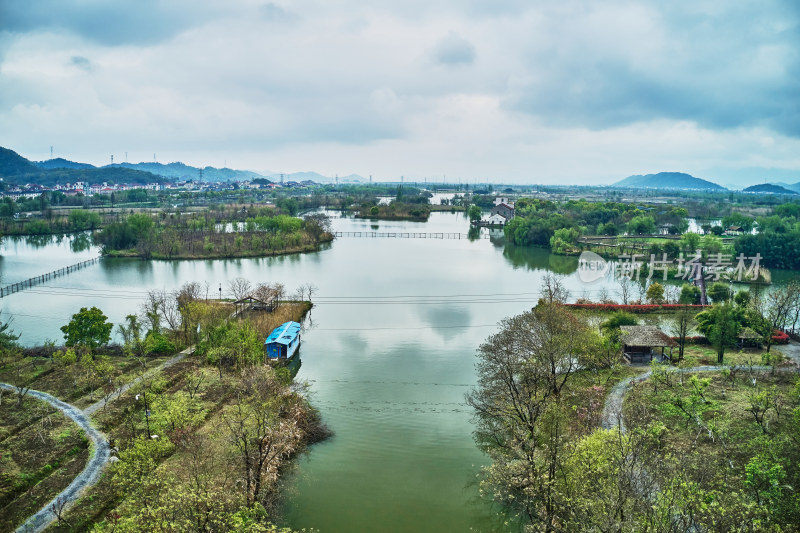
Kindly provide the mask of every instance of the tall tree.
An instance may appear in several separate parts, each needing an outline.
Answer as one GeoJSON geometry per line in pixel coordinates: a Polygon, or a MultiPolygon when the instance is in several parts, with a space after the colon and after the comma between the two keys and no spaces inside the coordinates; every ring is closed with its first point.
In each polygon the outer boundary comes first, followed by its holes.
{"type": "Polygon", "coordinates": [[[492,458],[492,465],[486,468],[484,482],[498,501],[514,506],[535,527],[551,530],[568,507],[553,489],[555,481],[563,465],[566,428],[565,406],[560,393],[574,372],[592,353],[596,336],[583,320],[573,315],[560,304],[540,303],[534,310],[502,321],[500,332],[490,337],[478,350],[478,388],[466,397],[476,414],[475,442],[492,458]]]}
{"type": "Polygon", "coordinates": [[[741,311],[733,306],[728,302],[714,305],[712,307],[700,313],[696,316],[698,330],[706,336],[711,344],[717,352],[717,363],[722,365],[724,353],[727,348],[735,345],[742,321],[741,311]]]}
{"type": "Polygon", "coordinates": [[[110,340],[110,334],[113,328],[113,324],[107,321],[108,319],[99,308],[95,307],[88,309],[84,307],[78,313],[74,314],[71,321],[66,325],[60,328],[64,334],[66,346],[81,346],[85,347],[91,351],[102,345],[107,344],[110,340]]]}
{"type": "Polygon", "coordinates": [[[672,318],[671,333],[676,337],[679,349],[678,361],[683,360],[686,341],[689,332],[695,325],[695,314],[689,307],[684,305],[672,318]]]}

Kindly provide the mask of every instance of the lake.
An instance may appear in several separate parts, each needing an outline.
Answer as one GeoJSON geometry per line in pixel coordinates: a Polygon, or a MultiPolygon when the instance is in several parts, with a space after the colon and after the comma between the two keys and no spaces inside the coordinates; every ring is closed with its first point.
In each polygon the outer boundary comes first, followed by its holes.
{"type": "MultiPolygon", "coordinates": [[[[219,297],[219,285],[239,276],[257,282],[281,282],[291,291],[302,283],[313,283],[318,289],[302,337],[300,379],[311,383],[312,401],[336,435],[328,441],[314,446],[290,479],[285,518],[290,527],[317,528],[326,533],[379,530],[389,532],[506,531],[491,506],[479,499],[475,478],[486,459],[472,442],[470,414],[463,397],[475,383],[475,350],[497,327],[497,321],[532,308],[538,299],[541,282],[546,272],[562,273],[574,297],[597,295],[604,285],[613,293],[617,283],[606,280],[585,286],[576,274],[577,258],[550,255],[545,249],[503,247],[502,238],[452,239],[342,238],[317,253],[258,259],[182,261],[144,261],[133,259],[108,259],[46,284],[0,299],[3,320],[13,317],[12,326],[26,346],[63,338],[59,329],[81,307],[97,305],[118,325],[127,314],[137,313],[147,289],[175,289],[188,280],[206,285],[210,297],[219,297]]],[[[6,284],[92,257],[97,250],[82,250],[75,237],[34,242],[4,239],[0,275],[6,284]]],[[[435,212],[427,223],[374,221],[334,216],[335,231],[419,232],[467,232],[468,223],[463,214],[435,212]]]]}

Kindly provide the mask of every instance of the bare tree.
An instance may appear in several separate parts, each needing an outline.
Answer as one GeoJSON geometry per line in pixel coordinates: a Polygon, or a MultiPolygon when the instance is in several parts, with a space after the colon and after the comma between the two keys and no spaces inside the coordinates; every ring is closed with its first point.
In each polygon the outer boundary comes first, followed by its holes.
{"type": "Polygon", "coordinates": [[[563,276],[558,276],[547,272],[543,278],[541,287],[542,299],[547,303],[566,303],[570,296],[569,292],[564,285],[563,280],[563,276]]]}
{"type": "Polygon", "coordinates": [[[14,393],[16,397],[16,407],[21,408],[24,399],[31,387],[28,383],[26,387],[25,379],[23,375],[23,370],[25,366],[25,358],[21,358],[18,364],[15,366],[13,376],[13,384],[15,387],[14,393]]]}
{"type": "Polygon", "coordinates": [[[252,291],[252,285],[246,278],[238,277],[228,282],[228,290],[234,300],[240,300],[250,295],[252,291]]]}
{"type": "Polygon", "coordinates": [[[200,284],[196,282],[185,282],[181,287],[174,295],[178,308],[189,302],[200,300],[202,293],[202,288],[200,284]]]}
{"type": "Polygon", "coordinates": [[[149,325],[151,331],[160,332],[162,321],[165,322],[170,329],[175,330],[180,326],[180,319],[174,295],[162,289],[148,291],[146,301],[142,306],[142,312],[146,321],[149,325]]]}
{"type": "Polygon", "coordinates": [[[282,464],[302,446],[302,431],[299,423],[306,415],[302,404],[289,388],[281,384],[270,370],[260,366],[254,366],[242,371],[242,387],[236,393],[237,399],[232,409],[226,412],[224,420],[229,438],[237,452],[235,462],[244,482],[246,501],[250,504],[257,502],[268,505],[276,487],[282,464]]]}
{"type": "Polygon", "coordinates": [[[478,388],[466,396],[467,403],[474,409],[476,422],[475,441],[491,458],[493,464],[485,470],[487,482],[496,489],[492,491],[500,501],[515,506],[543,531],[556,531],[553,525],[560,517],[553,487],[565,461],[564,439],[561,435],[565,432],[565,403],[561,398],[562,389],[575,371],[591,355],[593,335],[585,321],[573,315],[561,304],[542,302],[532,311],[501,321],[501,332],[490,337],[478,350],[478,388]]]}
{"type": "Polygon", "coordinates": [[[762,298],[753,300],[753,307],[763,318],[767,327],[764,332],[763,339],[766,346],[766,351],[769,352],[773,341],[774,330],[785,330],[790,318],[792,310],[800,299],[800,283],[791,280],[786,286],[778,288],[769,292],[762,298]]]}
{"type": "Polygon", "coordinates": [[[68,521],[64,517],[67,507],[68,501],[64,497],[58,496],[51,505],[50,509],[57,519],[57,522],[59,526],[63,524],[69,527],[71,527],[68,521]]]}
{"type": "Polygon", "coordinates": [[[618,280],[619,286],[620,286],[619,293],[623,305],[628,305],[632,294],[633,288],[633,283],[631,279],[625,276],[621,276],[618,280]]]}
{"type": "Polygon", "coordinates": [[[314,293],[318,292],[318,287],[311,283],[305,283],[298,288],[298,292],[300,293],[300,299],[306,301],[311,301],[314,293]]]}
{"type": "Polygon", "coordinates": [[[684,356],[684,350],[688,333],[696,325],[695,318],[695,313],[687,306],[683,306],[673,317],[670,331],[677,339],[679,350],[678,361],[683,360],[684,356]]]}
{"type": "Polygon", "coordinates": [[[672,304],[677,303],[680,296],[680,287],[673,285],[664,285],[664,298],[667,304],[672,304]]]}
{"type": "Polygon", "coordinates": [[[598,295],[598,302],[603,303],[613,303],[613,302],[610,297],[609,293],[606,287],[602,287],[599,292],[598,295]]]}

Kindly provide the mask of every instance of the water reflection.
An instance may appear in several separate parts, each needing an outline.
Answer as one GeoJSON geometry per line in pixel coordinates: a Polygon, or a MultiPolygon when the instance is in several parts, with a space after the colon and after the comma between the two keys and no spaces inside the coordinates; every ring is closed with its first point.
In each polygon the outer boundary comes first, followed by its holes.
{"type": "Polygon", "coordinates": [[[577,272],[578,264],[578,257],[574,256],[566,256],[551,254],[548,249],[537,247],[519,247],[510,245],[506,245],[503,251],[504,257],[512,264],[514,268],[526,268],[530,270],[548,270],[558,274],[568,275],[577,272]]]}
{"type": "Polygon", "coordinates": [[[470,325],[472,315],[467,306],[441,305],[419,305],[420,315],[424,317],[426,323],[433,324],[437,326],[433,331],[444,340],[447,341],[454,339],[463,332],[458,328],[470,325]]]}
{"type": "Polygon", "coordinates": [[[87,233],[81,233],[76,235],[72,236],[70,243],[70,249],[75,253],[89,250],[93,244],[91,236],[87,233]]]}
{"type": "Polygon", "coordinates": [[[33,248],[37,249],[42,248],[49,245],[54,241],[59,242],[51,235],[32,235],[24,237],[25,243],[33,248]]]}
{"type": "Polygon", "coordinates": [[[300,347],[298,347],[296,354],[290,359],[286,365],[286,367],[289,371],[293,380],[296,377],[302,365],[300,354],[300,347]]]}

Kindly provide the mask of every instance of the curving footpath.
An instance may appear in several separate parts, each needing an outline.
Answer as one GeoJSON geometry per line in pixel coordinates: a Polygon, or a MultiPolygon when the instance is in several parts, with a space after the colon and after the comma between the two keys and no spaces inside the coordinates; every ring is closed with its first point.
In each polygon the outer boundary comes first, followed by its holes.
{"type": "MultiPolygon", "coordinates": [[[[601,425],[603,429],[610,429],[616,427],[620,428],[621,433],[625,433],[626,429],[621,415],[624,396],[634,383],[638,383],[647,380],[651,375],[653,371],[649,370],[638,376],[626,378],[613,387],[609,393],[605,401],[601,420],[601,425]]],[[[690,373],[712,371],[719,371],[726,367],[706,365],[688,368],[678,368],[672,369],[669,371],[680,373],[690,373]]],[[[754,366],[749,368],[761,370],[767,370],[771,367],[754,366]]]]}
{"type": "MultiPolygon", "coordinates": [[[[15,533],[37,533],[42,531],[57,519],[51,508],[58,502],[68,506],[72,504],[79,498],[83,491],[92,486],[98,481],[103,469],[110,457],[110,449],[105,436],[95,428],[89,417],[98,410],[103,407],[106,402],[101,400],[90,405],[83,410],[62,401],[47,393],[31,390],[26,394],[47,402],[70,418],[82,429],[93,444],[90,450],[90,457],[85,467],[72,482],[69,486],[56,496],[35,514],[30,517],[17,529],[15,533]]],[[[193,345],[163,363],[124,385],[111,395],[117,398],[141,380],[177,363],[195,350],[193,345]]],[[[18,389],[11,384],[0,383],[0,388],[14,392],[18,389]]]]}
{"type": "MultiPolygon", "coordinates": [[[[623,435],[626,431],[622,415],[622,406],[625,393],[631,388],[633,384],[645,381],[652,375],[652,371],[648,370],[640,375],[624,379],[614,386],[608,395],[604,404],[601,421],[601,428],[606,429],[618,428],[623,435]]],[[[671,371],[682,373],[692,373],[714,371],[719,371],[727,367],[706,365],[688,368],[678,368],[671,371]]],[[[800,365],[800,345],[792,342],[793,346],[787,346],[785,350],[781,350],[787,358],[797,365],[800,365]]],[[[771,367],[758,365],[760,366],[736,367],[732,368],[746,368],[756,370],[771,370],[771,367]]],[[[800,366],[796,367],[780,368],[779,371],[787,371],[800,372],[800,366]]],[[[693,521],[689,531],[701,531],[693,521]]],[[[646,471],[641,469],[638,475],[650,477],[646,471]]]]}
{"type": "MultiPolygon", "coordinates": [[[[39,511],[28,519],[17,529],[17,533],[41,532],[57,518],[51,509],[59,500],[68,504],[74,502],[85,489],[95,484],[109,458],[110,450],[105,436],[96,429],[86,413],[74,406],[66,403],[44,392],[29,390],[27,394],[50,404],[75,422],[85,433],[92,443],[89,460],[84,468],[66,489],[65,489],[39,511]]],[[[0,388],[14,392],[18,389],[12,385],[0,383],[0,388]]]]}
{"type": "MultiPolygon", "coordinates": [[[[653,373],[649,370],[640,375],[624,379],[614,386],[606,398],[603,409],[601,423],[602,429],[610,429],[617,426],[624,435],[626,430],[621,415],[624,396],[634,383],[638,383],[647,380],[653,373]]],[[[786,345],[776,348],[794,363],[800,365],[800,343],[793,341],[786,345]]],[[[719,371],[726,367],[705,365],[694,367],[673,369],[674,372],[687,373],[714,371],[719,371]]],[[[755,370],[771,370],[771,367],[758,365],[745,367],[741,366],[733,368],[751,368],[755,370]]],[[[778,371],[800,371],[800,368],[779,368],[778,371]]]]}

